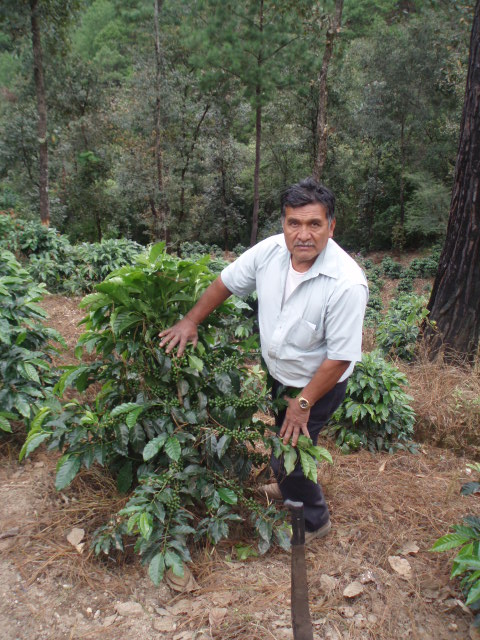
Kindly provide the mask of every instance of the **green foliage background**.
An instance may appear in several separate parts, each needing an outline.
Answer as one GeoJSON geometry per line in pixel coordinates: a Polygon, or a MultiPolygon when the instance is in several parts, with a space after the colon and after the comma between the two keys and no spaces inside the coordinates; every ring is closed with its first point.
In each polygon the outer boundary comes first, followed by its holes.
{"type": "MultiPolygon", "coordinates": [[[[260,237],[278,230],[278,197],[282,187],[311,173],[315,151],[314,124],[318,107],[318,78],[327,28],[335,2],[263,2],[265,28],[259,32],[259,4],[249,0],[233,11],[228,3],[215,0],[163,2],[160,17],[160,86],[155,93],[154,3],[146,0],[92,0],[64,3],[39,1],[46,84],[52,225],[75,241],[98,241],[121,236],[145,244],[162,236],[176,247],[183,241],[199,241],[229,249],[249,242],[252,207],[256,106],[262,105],[262,160],[260,170],[260,237]],[[164,173],[163,185],[159,186],[154,152],[155,112],[160,109],[159,133],[164,173]],[[162,231],[154,214],[162,205],[167,217],[162,231]]],[[[345,0],[342,27],[329,71],[328,133],[329,149],[323,180],[338,196],[337,235],[343,244],[354,250],[424,245],[442,239],[445,230],[463,97],[469,33],[473,11],[472,2],[397,2],[393,0],[345,0]]],[[[0,209],[14,208],[24,217],[38,217],[36,110],[28,13],[19,3],[6,2],[0,16],[0,209]]]]}

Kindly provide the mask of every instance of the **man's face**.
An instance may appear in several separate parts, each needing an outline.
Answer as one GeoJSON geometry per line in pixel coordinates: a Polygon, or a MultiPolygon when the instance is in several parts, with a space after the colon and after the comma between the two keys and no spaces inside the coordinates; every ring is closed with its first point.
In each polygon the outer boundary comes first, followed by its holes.
{"type": "Polygon", "coordinates": [[[327,208],[318,202],[300,207],[293,208],[286,206],[285,211],[285,217],[282,224],[286,245],[292,256],[292,266],[296,271],[305,272],[312,266],[318,256],[326,246],[329,238],[332,238],[335,225],[335,219],[329,224],[327,216],[327,208]]]}

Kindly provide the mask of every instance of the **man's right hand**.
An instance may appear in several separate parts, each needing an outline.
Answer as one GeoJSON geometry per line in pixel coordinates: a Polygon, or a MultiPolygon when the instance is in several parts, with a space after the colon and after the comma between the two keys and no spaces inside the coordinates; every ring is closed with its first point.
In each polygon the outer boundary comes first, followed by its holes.
{"type": "Polygon", "coordinates": [[[183,355],[187,343],[190,342],[196,347],[198,340],[197,324],[187,317],[185,317],[170,328],[166,329],[159,333],[159,337],[162,338],[159,346],[163,348],[167,345],[165,350],[168,355],[176,345],[178,347],[177,352],[177,356],[180,357],[183,355]]]}

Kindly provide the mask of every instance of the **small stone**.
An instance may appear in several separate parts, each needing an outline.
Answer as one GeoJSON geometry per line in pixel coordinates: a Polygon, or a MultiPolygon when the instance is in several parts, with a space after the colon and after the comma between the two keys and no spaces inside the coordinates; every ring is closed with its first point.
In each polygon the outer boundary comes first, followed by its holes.
{"type": "Polygon", "coordinates": [[[124,617],[135,617],[143,615],[143,608],[141,604],[133,601],[127,601],[129,602],[119,603],[114,606],[118,614],[124,617]]]}
{"type": "Polygon", "coordinates": [[[364,588],[362,584],[358,581],[354,581],[345,588],[343,592],[343,596],[347,598],[354,598],[360,595],[364,592],[364,588]]]}
{"type": "Polygon", "coordinates": [[[345,618],[349,619],[353,618],[355,614],[355,610],[352,607],[348,606],[342,606],[338,608],[339,613],[345,618]]]}
{"type": "Polygon", "coordinates": [[[101,612],[100,610],[96,610],[93,617],[96,621],[100,616],[101,612]]]}
{"type": "Polygon", "coordinates": [[[396,556],[389,556],[388,561],[393,570],[403,578],[408,579],[412,577],[412,571],[411,566],[407,559],[396,556]]]}
{"type": "Polygon", "coordinates": [[[458,629],[458,625],[455,623],[451,623],[448,625],[448,629],[451,631],[457,631],[458,629]]]}
{"type": "Polygon", "coordinates": [[[73,528],[66,537],[68,542],[75,547],[78,553],[83,553],[83,551],[85,544],[84,542],[82,543],[85,533],[84,529],[78,528],[73,528]]]}
{"type": "Polygon", "coordinates": [[[371,570],[368,570],[364,572],[364,573],[360,575],[359,580],[360,583],[363,584],[373,583],[376,582],[375,576],[371,570]]]}
{"type": "Polygon", "coordinates": [[[367,617],[367,619],[368,623],[373,625],[377,623],[378,621],[378,617],[374,614],[369,614],[367,617]]]}
{"type": "Polygon", "coordinates": [[[93,614],[91,613],[93,612],[91,607],[87,607],[86,610],[87,614],[89,615],[93,614]]]}
{"type": "Polygon", "coordinates": [[[415,555],[419,552],[420,548],[419,547],[415,542],[411,541],[405,544],[398,552],[399,555],[404,555],[402,556],[411,555],[415,555]]]}
{"type": "Polygon", "coordinates": [[[45,467],[45,463],[42,461],[37,461],[39,462],[35,462],[33,466],[35,467],[33,468],[41,468],[45,467]]]}

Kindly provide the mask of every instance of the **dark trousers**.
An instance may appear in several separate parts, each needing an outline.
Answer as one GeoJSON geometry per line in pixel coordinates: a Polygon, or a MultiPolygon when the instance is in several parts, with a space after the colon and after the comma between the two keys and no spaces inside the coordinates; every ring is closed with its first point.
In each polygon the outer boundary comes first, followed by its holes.
{"type": "MultiPolygon", "coordinates": [[[[271,467],[281,490],[284,500],[301,501],[304,505],[305,525],[306,531],[314,531],[326,524],[329,518],[329,512],[321,486],[305,477],[300,462],[288,476],[283,465],[283,457],[278,459],[271,455],[271,467]]],[[[307,426],[314,445],[316,445],[320,431],[344,399],[347,385],[347,380],[339,383],[316,403],[311,409],[307,426]]],[[[284,408],[276,417],[276,425],[280,427],[283,423],[286,411],[284,408]]],[[[274,380],[273,387],[274,396],[281,385],[274,380]]]]}

